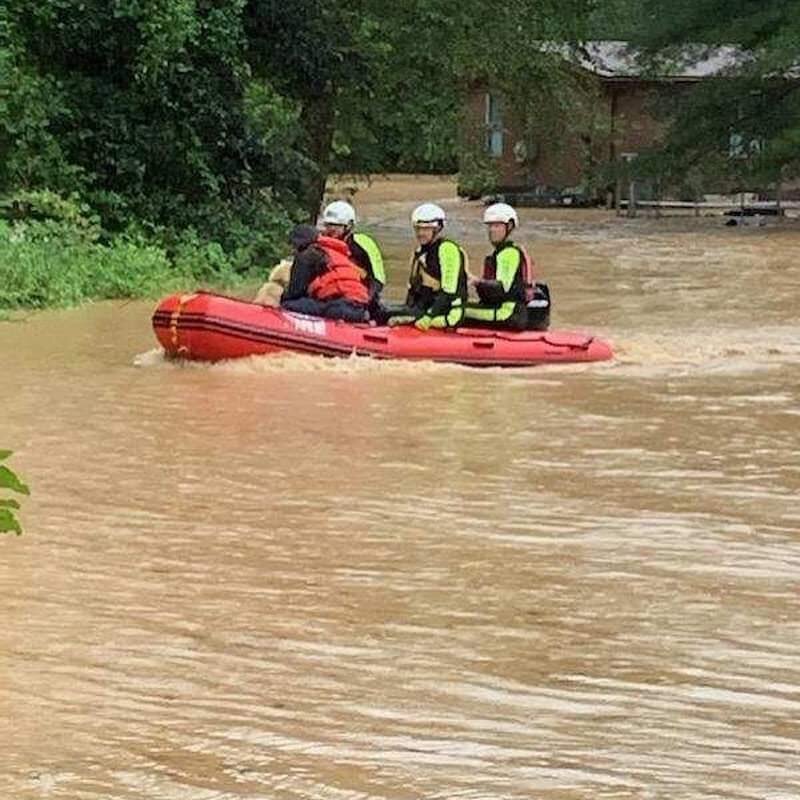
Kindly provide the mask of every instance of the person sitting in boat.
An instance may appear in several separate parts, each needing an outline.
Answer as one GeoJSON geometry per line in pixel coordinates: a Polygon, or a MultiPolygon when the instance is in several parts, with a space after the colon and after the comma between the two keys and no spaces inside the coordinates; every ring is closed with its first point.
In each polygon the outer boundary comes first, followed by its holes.
{"type": "Polygon", "coordinates": [[[487,227],[488,238],[495,250],[485,258],[482,277],[473,283],[481,302],[468,304],[465,310],[465,319],[469,325],[487,326],[518,330],[539,326],[530,324],[530,316],[536,316],[536,297],[549,308],[549,295],[544,284],[536,286],[534,274],[534,264],[524,248],[514,242],[511,237],[519,222],[516,210],[506,203],[496,203],[486,207],[482,221],[487,227]]]}
{"type": "Polygon", "coordinates": [[[355,209],[349,202],[339,200],[328,204],[323,210],[321,219],[322,231],[324,235],[344,241],[348,245],[352,259],[366,272],[366,281],[370,297],[370,310],[375,311],[379,306],[381,293],[386,283],[386,278],[382,254],[375,240],[370,236],[362,232],[356,232],[355,227],[357,220],[355,209]]]}
{"type": "Polygon", "coordinates": [[[473,283],[481,302],[477,304],[468,304],[465,315],[470,322],[520,330],[525,329],[527,321],[527,302],[532,299],[533,281],[533,263],[523,248],[513,242],[511,237],[519,222],[517,213],[513,207],[505,203],[496,203],[486,208],[483,217],[483,222],[487,227],[488,238],[495,250],[484,259],[482,278],[473,283]]]}
{"type": "Polygon", "coordinates": [[[467,295],[467,256],[458,244],[442,235],[447,218],[444,210],[436,204],[424,203],[413,211],[411,221],[419,245],[412,255],[407,297],[404,306],[386,310],[385,319],[390,325],[413,323],[418,329],[425,330],[429,328],[454,328],[462,321],[467,295]]]}
{"type": "Polygon", "coordinates": [[[351,257],[347,246],[342,240],[322,235],[314,227],[307,225],[299,225],[292,232],[290,239],[295,251],[288,285],[282,294],[280,304],[283,309],[305,314],[355,322],[365,322],[369,319],[368,311],[369,293],[365,284],[365,271],[359,267],[351,257]]]}

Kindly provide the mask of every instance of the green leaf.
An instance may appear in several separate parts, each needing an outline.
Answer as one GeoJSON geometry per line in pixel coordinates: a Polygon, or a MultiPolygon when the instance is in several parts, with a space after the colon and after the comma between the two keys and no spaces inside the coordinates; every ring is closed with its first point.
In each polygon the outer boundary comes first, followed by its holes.
{"type": "Polygon", "coordinates": [[[0,508],[0,533],[5,533],[12,532],[19,536],[22,532],[22,529],[13,513],[9,510],[0,508]]]}
{"type": "Polygon", "coordinates": [[[0,499],[0,508],[8,508],[19,509],[20,505],[18,501],[14,499],[0,499]]]}
{"type": "Polygon", "coordinates": [[[7,450],[0,450],[0,461],[1,461],[7,458],[11,455],[13,451],[7,450]]]}
{"type": "Polygon", "coordinates": [[[30,494],[29,488],[19,480],[15,473],[5,466],[0,466],[0,488],[9,489],[18,493],[28,495],[30,494]]]}

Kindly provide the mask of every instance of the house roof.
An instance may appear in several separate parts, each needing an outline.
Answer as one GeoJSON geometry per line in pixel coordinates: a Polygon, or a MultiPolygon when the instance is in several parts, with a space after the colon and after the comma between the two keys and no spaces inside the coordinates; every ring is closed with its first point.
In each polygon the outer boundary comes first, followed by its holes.
{"type": "Polygon", "coordinates": [[[646,65],[630,42],[615,40],[597,40],[583,43],[576,47],[553,42],[545,44],[543,50],[559,53],[599,76],[611,79],[618,78],[625,79],[638,78],[672,80],[696,80],[717,75],[742,64],[748,59],[748,55],[741,50],[732,46],[711,47],[697,44],[688,45],[669,59],[663,59],[646,65]]]}
{"type": "Polygon", "coordinates": [[[689,45],[668,61],[662,61],[655,65],[655,70],[645,69],[635,50],[625,41],[592,41],[585,44],[584,66],[600,75],[607,77],[639,77],[646,73],[655,77],[674,79],[697,79],[714,76],[741,64],[746,58],[742,51],[731,46],[711,47],[700,45],[689,45]]]}

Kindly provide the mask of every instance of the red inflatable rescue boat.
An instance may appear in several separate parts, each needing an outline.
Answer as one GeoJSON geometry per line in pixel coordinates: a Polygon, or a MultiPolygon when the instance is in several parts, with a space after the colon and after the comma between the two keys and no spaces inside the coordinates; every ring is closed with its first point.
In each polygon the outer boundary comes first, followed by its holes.
{"type": "Polygon", "coordinates": [[[153,315],[153,330],[168,356],[205,361],[213,361],[289,351],[333,357],[347,357],[353,354],[385,359],[429,360],[475,366],[500,366],[517,367],[551,363],[603,361],[613,358],[611,345],[589,334],[564,331],[532,331],[516,332],[464,327],[448,331],[436,330],[420,331],[412,326],[375,327],[297,314],[211,293],[173,294],[161,302],[153,315]]]}

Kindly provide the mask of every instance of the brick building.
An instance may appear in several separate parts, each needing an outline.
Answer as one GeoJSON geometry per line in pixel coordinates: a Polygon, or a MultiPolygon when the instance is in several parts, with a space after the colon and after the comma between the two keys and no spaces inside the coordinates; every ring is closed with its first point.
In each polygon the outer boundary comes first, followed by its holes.
{"type": "Polygon", "coordinates": [[[658,144],[664,126],[653,115],[654,104],[668,100],[700,81],[719,74],[724,69],[733,65],[739,56],[732,47],[703,52],[698,58],[684,58],[682,64],[672,66],[661,75],[644,74],[624,41],[597,41],[588,43],[578,51],[570,51],[557,45],[547,46],[560,52],[588,75],[596,90],[592,101],[595,120],[591,133],[578,131],[542,138],[532,143],[523,136],[524,121],[515,117],[514,110],[505,107],[503,99],[486,84],[474,83],[469,99],[468,118],[473,128],[483,131],[485,148],[495,160],[501,190],[526,190],[549,187],[558,190],[573,188],[586,190],[587,176],[592,169],[607,163],[635,157],[639,153],[658,144]]]}

